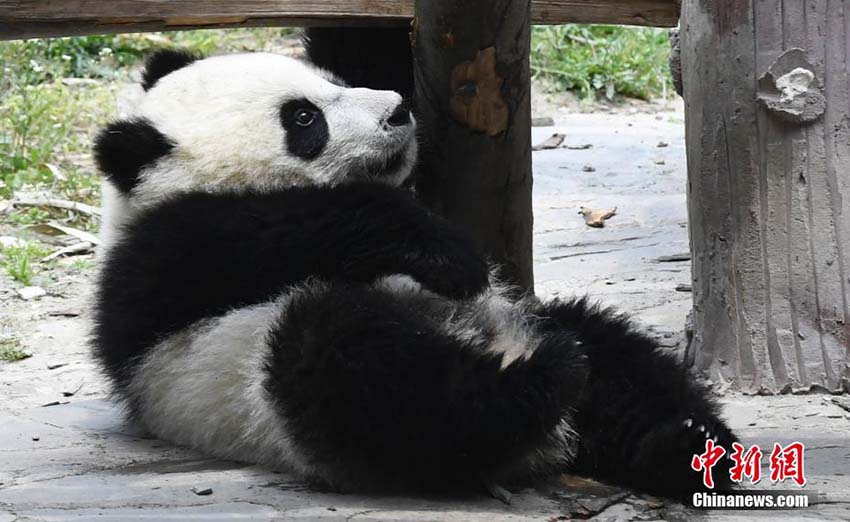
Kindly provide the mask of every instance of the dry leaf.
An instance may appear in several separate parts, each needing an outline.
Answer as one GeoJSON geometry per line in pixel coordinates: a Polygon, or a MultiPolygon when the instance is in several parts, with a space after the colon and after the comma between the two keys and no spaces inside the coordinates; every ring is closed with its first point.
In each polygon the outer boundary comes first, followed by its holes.
{"type": "Polygon", "coordinates": [[[535,145],[531,147],[533,151],[545,150],[558,148],[564,141],[566,134],[556,133],[551,136],[542,142],[535,145]]]}
{"type": "Polygon", "coordinates": [[[49,163],[44,164],[57,180],[67,181],[67,177],[61,169],[61,168],[56,165],[49,163]]]}
{"type": "Polygon", "coordinates": [[[606,209],[592,209],[585,207],[580,207],[579,213],[584,217],[587,226],[596,228],[600,228],[604,227],[604,221],[616,215],[617,207],[606,209]]]}

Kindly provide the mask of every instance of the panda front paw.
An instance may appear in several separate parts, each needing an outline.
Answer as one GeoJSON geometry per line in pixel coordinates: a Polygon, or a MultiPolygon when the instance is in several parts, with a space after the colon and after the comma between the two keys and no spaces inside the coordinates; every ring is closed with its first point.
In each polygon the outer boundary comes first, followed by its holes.
{"type": "Polygon", "coordinates": [[[733,488],[729,472],[732,463],[728,456],[732,448],[732,443],[739,441],[723,421],[711,414],[705,415],[690,414],[667,421],[656,427],[648,434],[644,448],[648,457],[641,468],[648,471],[645,483],[652,484],[653,492],[673,496],[685,496],[708,489],[703,482],[703,473],[691,467],[695,455],[703,455],[706,451],[706,441],[711,440],[714,446],[722,447],[725,452],[712,467],[713,491],[727,491],[733,488]]]}
{"type": "Polygon", "coordinates": [[[691,415],[687,417],[682,423],[685,433],[685,438],[690,439],[695,443],[704,446],[705,440],[711,440],[717,445],[723,446],[726,449],[731,448],[731,443],[737,441],[728,428],[718,419],[710,419],[701,421],[699,417],[691,415]]]}
{"type": "Polygon", "coordinates": [[[421,255],[410,259],[410,264],[413,268],[410,275],[426,288],[439,295],[454,299],[465,299],[474,297],[484,292],[489,286],[489,267],[486,261],[471,248],[465,246],[451,249],[442,248],[439,255],[421,255]]]}

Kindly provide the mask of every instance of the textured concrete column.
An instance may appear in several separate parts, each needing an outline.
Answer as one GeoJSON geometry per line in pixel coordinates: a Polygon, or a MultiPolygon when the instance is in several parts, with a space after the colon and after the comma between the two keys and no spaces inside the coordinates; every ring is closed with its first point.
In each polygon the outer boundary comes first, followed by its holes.
{"type": "Polygon", "coordinates": [[[684,0],[681,24],[681,39],[688,156],[690,237],[693,255],[694,338],[686,357],[713,379],[765,394],[811,387],[848,390],[850,327],[850,81],[848,73],[850,5],[839,0],[684,0]]]}

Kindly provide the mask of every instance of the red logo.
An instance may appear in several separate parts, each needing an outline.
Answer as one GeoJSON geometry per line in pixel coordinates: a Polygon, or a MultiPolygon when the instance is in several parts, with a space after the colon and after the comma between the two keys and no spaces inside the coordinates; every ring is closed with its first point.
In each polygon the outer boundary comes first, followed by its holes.
{"type": "Polygon", "coordinates": [[[722,446],[716,446],[713,440],[707,438],[705,446],[705,452],[700,455],[694,455],[691,464],[691,468],[695,471],[703,471],[703,484],[708,488],[713,489],[714,483],[712,473],[712,469],[727,451],[722,446]]]}
{"type": "Polygon", "coordinates": [[[761,460],[763,455],[758,445],[754,445],[744,452],[744,446],[736,442],[732,444],[734,452],[729,457],[734,461],[735,465],[730,470],[730,477],[733,482],[738,483],[742,482],[743,477],[747,477],[752,484],[758,483],[761,478],[761,460]]]}
{"type": "Polygon", "coordinates": [[[804,445],[799,442],[794,442],[782,448],[778,443],[774,443],[774,446],[770,456],[770,480],[773,482],[782,482],[791,477],[797,485],[803,487],[806,483],[806,479],[804,475],[804,445]]]}
{"type": "MultiPolygon", "coordinates": [[[[769,457],[770,471],[770,480],[775,483],[791,479],[800,487],[806,485],[806,479],[804,473],[804,444],[795,441],[783,447],[778,443],[774,443],[773,449],[769,457]]],[[[744,446],[736,442],[731,445],[733,450],[728,457],[735,463],[729,470],[731,482],[740,483],[746,478],[754,485],[761,480],[761,465],[763,454],[758,445],[754,445],[745,450],[744,446]]],[[[726,450],[709,439],[705,444],[705,453],[693,455],[691,463],[692,470],[703,473],[703,483],[706,488],[713,489],[714,483],[712,469],[726,453],[726,450]]]]}

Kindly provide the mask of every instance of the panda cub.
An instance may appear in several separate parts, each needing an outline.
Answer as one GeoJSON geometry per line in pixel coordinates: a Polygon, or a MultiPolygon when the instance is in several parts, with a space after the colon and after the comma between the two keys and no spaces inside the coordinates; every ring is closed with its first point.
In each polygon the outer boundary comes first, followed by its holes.
{"type": "MultiPolygon", "coordinates": [[[[711,438],[728,447],[734,439],[707,395],[678,363],[620,315],[582,299],[563,301],[512,300],[491,276],[487,263],[465,235],[418,204],[402,187],[416,159],[415,123],[398,93],[349,87],[333,74],[292,58],[262,53],[199,58],[164,50],[150,58],[143,76],[144,95],[132,114],[107,126],[96,138],[95,158],[106,178],[103,263],[96,296],[94,352],[130,417],[156,436],[218,456],[287,470],[306,480],[348,490],[474,486],[493,481],[508,483],[566,470],[659,494],[680,496],[701,488],[700,475],[690,470],[690,458],[711,438]]],[[[729,485],[724,472],[714,474],[721,488],[729,485]]]]}

